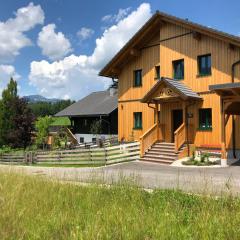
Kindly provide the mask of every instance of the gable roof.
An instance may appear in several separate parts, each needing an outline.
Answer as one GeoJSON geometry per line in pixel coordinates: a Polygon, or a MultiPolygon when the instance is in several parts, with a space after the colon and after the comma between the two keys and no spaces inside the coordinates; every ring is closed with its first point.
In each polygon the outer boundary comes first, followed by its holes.
{"type": "Polygon", "coordinates": [[[55,115],[56,116],[58,117],[63,116],[73,117],[74,116],[91,116],[108,115],[116,109],[117,109],[118,105],[118,97],[117,93],[112,96],[110,96],[109,90],[104,91],[94,92],[82,99],[66,108],[55,115]]]}
{"type": "Polygon", "coordinates": [[[194,99],[201,100],[202,98],[197,93],[193,91],[188,87],[179,81],[173,79],[167,78],[162,77],[161,79],[157,81],[157,82],[147,93],[142,99],[141,102],[144,103],[150,103],[152,100],[152,95],[158,90],[160,86],[164,84],[178,94],[180,98],[181,98],[184,100],[190,99],[194,99]]]}
{"type": "Polygon", "coordinates": [[[149,40],[149,36],[151,36],[155,33],[160,30],[161,23],[167,22],[182,26],[192,31],[192,33],[198,33],[206,35],[229,43],[235,46],[240,47],[240,37],[233,35],[211,28],[183,19],[161,12],[157,11],[137,32],[125,45],[109,62],[99,73],[100,76],[111,77],[118,77],[118,71],[115,71],[117,67],[130,59],[132,54],[131,55],[132,50],[139,49],[142,43],[142,45],[149,40]]]}

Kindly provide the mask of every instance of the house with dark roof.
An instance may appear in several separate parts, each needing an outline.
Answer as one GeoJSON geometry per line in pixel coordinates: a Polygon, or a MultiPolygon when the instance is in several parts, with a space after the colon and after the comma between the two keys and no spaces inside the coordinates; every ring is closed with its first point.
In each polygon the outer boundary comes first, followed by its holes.
{"type": "Polygon", "coordinates": [[[119,140],[129,141],[133,139],[141,142],[141,156],[144,160],[169,164],[176,160],[190,155],[192,149],[199,149],[220,154],[223,164],[227,163],[227,159],[239,159],[240,155],[240,45],[240,38],[229,34],[160,12],[156,12],[146,23],[109,62],[100,72],[100,76],[118,79],[118,107],[119,111],[118,134],[119,140]]]}
{"type": "Polygon", "coordinates": [[[117,136],[118,132],[118,99],[117,88],[112,87],[105,91],[94,92],[75,103],[66,108],[55,115],[57,117],[69,117],[71,124],[71,130],[77,139],[79,143],[95,142],[97,137],[101,137],[102,138],[107,139],[114,136],[117,136]],[[100,124],[100,132],[97,136],[91,132],[91,126],[97,122],[100,124]]]}

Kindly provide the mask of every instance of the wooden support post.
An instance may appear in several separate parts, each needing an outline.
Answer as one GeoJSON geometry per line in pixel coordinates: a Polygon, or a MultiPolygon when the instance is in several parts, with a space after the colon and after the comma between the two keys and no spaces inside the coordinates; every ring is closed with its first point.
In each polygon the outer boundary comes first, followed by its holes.
{"type": "Polygon", "coordinates": [[[185,143],[187,139],[187,116],[186,107],[186,103],[184,100],[182,104],[183,112],[183,117],[184,129],[185,135],[184,133],[185,137],[185,143]]]}
{"type": "Polygon", "coordinates": [[[159,123],[160,121],[158,111],[158,105],[160,104],[156,103],[155,102],[156,113],[155,111],[156,116],[157,130],[157,140],[159,140],[159,123]]]}
{"type": "Polygon", "coordinates": [[[225,161],[226,161],[224,164],[228,164],[226,162],[227,162],[226,158],[226,139],[225,122],[225,115],[224,102],[221,98],[221,154],[222,162],[225,161]]]}

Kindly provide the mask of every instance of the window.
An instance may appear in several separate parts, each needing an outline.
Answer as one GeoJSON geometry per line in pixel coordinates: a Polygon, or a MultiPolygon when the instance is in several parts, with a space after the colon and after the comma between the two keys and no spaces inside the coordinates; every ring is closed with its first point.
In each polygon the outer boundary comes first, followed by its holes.
{"type": "Polygon", "coordinates": [[[179,80],[184,79],[184,61],[183,59],[181,60],[173,61],[173,78],[179,80]]]}
{"type": "Polygon", "coordinates": [[[200,76],[204,76],[211,75],[211,55],[209,54],[207,55],[198,56],[198,75],[200,76]]]}
{"type": "Polygon", "coordinates": [[[134,112],[134,129],[142,129],[142,112],[134,112]]]}
{"type": "Polygon", "coordinates": [[[92,138],[92,143],[96,143],[96,138],[92,138]]]}
{"type": "Polygon", "coordinates": [[[82,137],[80,137],[80,143],[84,143],[84,138],[82,137]]]}
{"type": "MultiPolygon", "coordinates": [[[[156,112],[154,112],[154,122],[155,124],[157,119],[156,116],[156,112]]],[[[159,110],[157,114],[158,114],[159,123],[160,121],[160,111],[159,110]]]]}
{"type": "Polygon", "coordinates": [[[155,79],[160,79],[160,66],[155,66],[155,79]]]}
{"type": "Polygon", "coordinates": [[[212,128],[212,109],[208,108],[209,109],[199,109],[199,129],[202,130],[211,130],[212,128]]]}
{"type": "Polygon", "coordinates": [[[134,87],[138,87],[142,86],[142,70],[135,70],[134,73],[134,87]]]}

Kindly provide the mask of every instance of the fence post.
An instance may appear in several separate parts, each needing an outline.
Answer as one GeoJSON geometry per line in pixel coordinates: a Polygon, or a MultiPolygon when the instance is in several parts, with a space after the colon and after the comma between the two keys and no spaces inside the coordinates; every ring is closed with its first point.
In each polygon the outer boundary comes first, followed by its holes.
{"type": "Polygon", "coordinates": [[[107,159],[108,153],[107,155],[107,150],[104,146],[105,159],[105,167],[107,164],[107,159]]]}
{"type": "Polygon", "coordinates": [[[26,151],[24,154],[24,161],[27,165],[28,161],[28,153],[26,151]]]}

